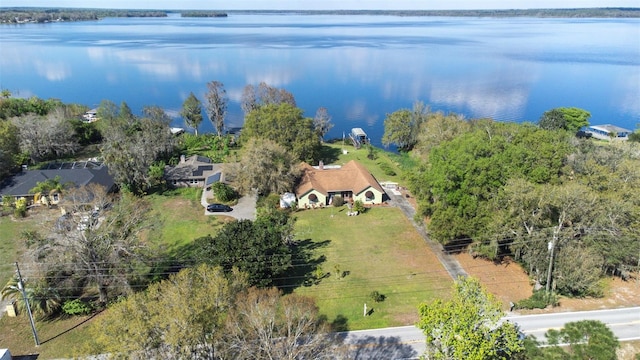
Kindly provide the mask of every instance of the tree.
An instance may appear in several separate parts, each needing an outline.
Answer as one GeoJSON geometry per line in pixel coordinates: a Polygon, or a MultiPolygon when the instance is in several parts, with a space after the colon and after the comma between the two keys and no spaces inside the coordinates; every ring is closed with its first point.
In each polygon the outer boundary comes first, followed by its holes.
{"type": "Polygon", "coordinates": [[[224,348],[221,339],[225,332],[224,328],[225,316],[233,305],[233,300],[236,294],[247,286],[242,274],[233,271],[227,278],[220,267],[212,267],[204,264],[193,268],[184,269],[165,280],[151,285],[146,291],[135,294],[111,307],[90,329],[94,343],[91,349],[86,349],[92,353],[110,353],[117,357],[138,359],[161,358],[182,358],[221,359],[224,348]]]}
{"type": "Polygon", "coordinates": [[[584,127],[589,126],[589,121],[591,114],[587,111],[579,108],[571,107],[563,107],[558,109],[563,115],[566,122],[566,129],[571,132],[574,133],[584,127]]]}
{"type": "Polygon", "coordinates": [[[20,157],[20,153],[19,130],[12,122],[4,120],[0,120],[0,181],[18,169],[20,157]]]}
{"type": "Polygon", "coordinates": [[[12,119],[13,123],[19,130],[20,146],[22,151],[28,154],[33,162],[37,162],[43,160],[53,157],[60,157],[64,155],[73,154],[79,147],[73,126],[64,116],[64,110],[58,109],[44,116],[40,116],[31,114],[12,119]]]}
{"type": "Polygon", "coordinates": [[[556,130],[563,129],[573,133],[577,132],[581,128],[589,125],[589,119],[591,115],[588,111],[573,107],[568,108],[563,107],[557,108],[546,111],[541,117],[538,124],[542,128],[548,130],[556,130]]]}
{"type": "Polygon", "coordinates": [[[552,109],[544,112],[538,122],[539,127],[546,130],[558,130],[567,128],[567,121],[563,113],[558,109],[552,109]]]}
{"type": "MultiPolygon", "coordinates": [[[[26,296],[33,314],[38,317],[44,319],[50,318],[60,310],[62,304],[62,300],[59,294],[54,287],[49,286],[46,278],[42,280],[26,281],[23,278],[23,284],[26,296]]],[[[16,301],[18,311],[26,311],[26,305],[23,294],[19,287],[19,279],[17,274],[12,277],[2,289],[0,293],[0,300],[6,300],[11,299],[16,301]]]]}
{"type": "Polygon", "coordinates": [[[524,349],[518,333],[518,328],[510,322],[499,322],[503,314],[499,302],[481,286],[478,280],[473,278],[459,278],[454,282],[452,299],[447,301],[441,300],[436,300],[429,304],[422,303],[419,307],[420,318],[417,326],[426,334],[427,349],[424,357],[430,359],[499,359],[510,358],[524,349]]]}
{"type": "Polygon", "coordinates": [[[462,115],[452,114],[445,114],[439,111],[437,112],[430,112],[419,130],[417,141],[412,153],[420,156],[421,158],[426,159],[432,148],[437,146],[446,141],[450,141],[466,132],[470,131],[472,127],[471,122],[465,120],[462,115]]]}
{"type": "Polygon", "coordinates": [[[295,97],[291,93],[284,89],[280,89],[270,86],[264,82],[261,82],[257,88],[252,85],[247,85],[243,90],[241,101],[241,107],[245,114],[246,115],[262,106],[272,104],[272,105],[287,104],[296,107],[295,97]]]}
{"type": "Polygon", "coordinates": [[[277,288],[261,289],[251,288],[237,296],[234,307],[227,320],[225,328],[225,344],[229,351],[226,355],[234,359],[336,359],[342,350],[333,337],[328,334],[328,329],[320,319],[317,306],[312,298],[291,294],[283,296],[277,288]]]}
{"type": "Polygon", "coordinates": [[[234,178],[239,192],[248,193],[255,188],[260,194],[266,194],[273,193],[278,194],[289,191],[292,191],[294,184],[300,173],[299,162],[286,148],[270,140],[266,139],[255,138],[250,140],[245,144],[241,159],[238,163],[229,165],[227,168],[234,178]]]}
{"type": "MultiPolygon", "coordinates": [[[[157,159],[171,154],[175,145],[175,137],[169,132],[169,118],[161,108],[155,107],[145,107],[143,117],[139,118],[128,114],[126,110],[122,113],[112,113],[113,107],[106,103],[105,108],[98,111],[112,117],[108,119],[109,125],[104,127],[103,133],[104,139],[101,148],[101,152],[107,165],[116,182],[122,187],[138,194],[148,187],[152,185],[152,179],[148,171],[157,159]]],[[[125,103],[122,108],[128,108],[125,103]]]]}
{"type": "Polygon", "coordinates": [[[416,145],[421,126],[429,116],[429,108],[424,106],[422,102],[415,102],[413,111],[406,109],[402,109],[387,115],[384,122],[385,128],[385,132],[382,139],[383,144],[387,146],[394,143],[402,151],[410,151],[416,145]]]}
{"type": "Polygon", "coordinates": [[[319,134],[321,141],[324,141],[324,136],[335,126],[331,122],[331,117],[328,113],[327,109],[325,107],[321,107],[317,109],[315,116],[313,120],[314,130],[319,134]]]}
{"type": "Polygon", "coordinates": [[[128,293],[130,281],[142,281],[134,277],[142,275],[138,272],[150,255],[148,248],[139,236],[141,231],[149,226],[145,221],[150,207],[147,201],[126,193],[115,203],[104,210],[107,197],[106,192],[102,186],[82,189],[70,194],[65,200],[64,206],[70,210],[79,210],[77,215],[68,215],[64,218],[68,223],[57,227],[56,234],[50,241],[41,244],[35,250],[35,254],[40,254],[43,273],[64,274],[61,278],[73,280],[80,289],[94,287],[99,297],[98,302],[105,305],[111,296],[128,293]],[[92,213],[97,207],[106,213],[98,220],[92,213]]]}
{"type": "Polygon", "coordinates": [[[532,347],[527,349],[527,358],[534,360],[553,359],[573,359],[577,360],[584,359],[612,360],[617,359],[616,351],[620,346],[618,340],[610,329],[604,323],[594,320],[584,320],[580,321],[566,323],[563,328],[559,330],[552,329],[546,332],[546,337],[550,346],[546,347],[532,347]],[[569,344],[561,348],[560,344],[569,344]]]}
{"type": "Polygon", "coordinates": [[[195,130],[195,135],[198,136],[198,128],[202,121],[202,110],[201,103],[191,91],[189,96],[185,100],[182,106],[181,115],[184,119],[186,124],[191,127],[195,130]]]}
{"type": "Polygon", "coordinates": [[[225,224],[215,237],[207,236],[194,240],[195,256],[198,261],[221,267],[228,273],[235,267],[247,274],[249,284],[263,287],[272,285],[273,281],[291,267],[291,249],[282,241],[282,234],[269,227],[247,220],[240,220],[225,224]]]}
{"type": "Polygon", "coordinates": [[[219,137],[223,134],[224,126],[224,119],[226,115],[228,98],[227,100],[226,91],[222,83],[218,81],[212,81],[207,84],[208,91],[205,95],[206,102],[205,105],[206,112],[216,131],[219,137]]]}
{"type": "Polygon", "coordinates": [[[313,120],[309,118],[304,118],[302,110],[287,103],[280,104],[270,104],[261,106],[255,110],[246,115],[245,122],[241,136],[241,141],[246,141],[254,137],[258,138],[269,139],[277,143],[293,153],[296,158],[306,161],[311,162],[318,157],[321,145],[319,138],[313,127],[313,120]]]}

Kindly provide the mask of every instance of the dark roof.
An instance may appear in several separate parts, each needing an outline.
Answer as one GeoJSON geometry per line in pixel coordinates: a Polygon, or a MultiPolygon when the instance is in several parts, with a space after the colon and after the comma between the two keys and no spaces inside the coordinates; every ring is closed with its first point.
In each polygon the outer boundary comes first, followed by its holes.
{"type": "Polygon", "coordinates": [[[223,173],[219,172],[207,177],[206,182],[206,186],[212,185],[213,183],[220,182],[222,174],[223,173]]]}
{"type": "Polygon", "coordinates": [[[194,155],[187,158],[183,158],[180,163],[175,166],[165,166],[165,179],[170,180],[186,180],[194,178],[203,178],[208,176],[212,172],[216,172],[220,171],[220,164],[212,164],[212,162],[209,158],[197,155],[194,155]]]}
{"type": "Polygon", "coordinates": [[[113,188],[115,183],[106,166],[95,162],[85,162],[91,165],[77,166],[70,166],[66,163],[55,165],[50,165],[44,169],[23,171],[5,180],[0,186],[0,195],[23,196],[28,195],[30,190],[37,186],[37,182],[43,182],[49,179],[53,179],[59,175],[61,184],[73,183],[74,185],[79,187],[93,183],[101,185],[109,191],[113,188]]]}

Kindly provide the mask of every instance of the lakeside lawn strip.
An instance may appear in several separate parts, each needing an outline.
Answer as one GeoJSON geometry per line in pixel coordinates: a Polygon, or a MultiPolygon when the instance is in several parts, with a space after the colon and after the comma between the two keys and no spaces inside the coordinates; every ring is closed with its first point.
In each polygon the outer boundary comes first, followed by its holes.
{"type": "Polygon", "coordinates": [[[417,308],[420,302],[432,300],[446,295],[449,291],[452,280],[422,239],[399,209],[391,207],[375,207],[358,216],[346,216],[346,207],[309,210],[296,212],[296,239],[301,240],[307,239],[324,244],[315,249],[315,256],[325,255],[325,261],[320,264],[324,272],[331,273],[315,284],[298,287],[294,292],[315,298],[321,314],[327,317],[329,322],[346,322],[346,329],[353,330],[413,324],[417,319],[417,308]],[[381,302],[374,302],[369,295],[375,290],[387,297],[381,302]],[[364,317],[364,303],[372,313],[364,317]],[[336,272],[341,272],[345,275],[341,279],[336,272]]]}

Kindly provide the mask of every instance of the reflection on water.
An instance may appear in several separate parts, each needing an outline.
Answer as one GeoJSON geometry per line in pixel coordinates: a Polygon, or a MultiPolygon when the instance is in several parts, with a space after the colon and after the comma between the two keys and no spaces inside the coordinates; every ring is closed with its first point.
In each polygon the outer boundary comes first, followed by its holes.
{"type": "MultiPolygon", "coordinates": [[[[0,38],[3,55],[0,59],[0,86],[22,96],[34,94],[44,98],[53,97],[94,107],[104,98],[116,102],[125,101],[137,112],[145,105],[160,105],[176,115],[190,91],[203,100],[207,82],[214,80],[223,82],[230,98],[228,124],[239,127],[244,119],[239,107],[243,86],[262,82],[291,91],[308,116],[313,116],[318,107],[326,106],[336,125],[328,137],[338,137],[352,127],[363,127],[376,144],[380,143],[385,115],[401,108],[409,108],[419,99],[436,110],[461,113],[468,118],[489,117],[505,121],[536,121],[545,110],[560,106],[577,106],[591,111],[593,123],[612,122],[631,129],[640,121],[640,23],[635,19],[481,19],[367,16],[233,15],[224,19],[185,19],[175,16],[158,19],[107,19],[97,22],[68,23],[3,27],[0,38]]],[[[212,126],[205,121],[201,130],[210,131],[212,126]]]]}

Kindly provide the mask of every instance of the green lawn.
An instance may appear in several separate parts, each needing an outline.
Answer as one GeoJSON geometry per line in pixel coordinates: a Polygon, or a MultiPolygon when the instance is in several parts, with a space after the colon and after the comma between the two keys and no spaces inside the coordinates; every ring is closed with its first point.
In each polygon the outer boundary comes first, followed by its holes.
{"type": "Polygon", "coordinates": [[[38,225],[32,218],[14,219],[14,216],[2,216],[0,219],[0,288],[4,286],[14,273],[16,269],[14,263],[19,260],[19,256],[24,250],[24,241],[22,241],[21,232],[35,229],[38,225]]]}
{"type": "Polygon", "coordinates": [[[390,154],[379,149],[374,150],[375,155],[373,160],[368,158],[368,149],[364,147],[357,149],[347,143],[343,147],[342,142],[330,144],[324,144],[322,156],[326,165],[333,164],[342,165],[351,160],[356,160],[365,166],[379,182],[391,181],[392,182],[402,182],[401,171],[397,164],[390,154]],[[387,164],[395,173],[395,175],[386,174],[381,167],[383,163],[387,164]],[[344,149],[347,153],[343,153],[344,149]]]}
{"type": "Polygon", "coordinates": [[[162,246],[171,254],[181,251],[195,239],[209,234],[214,235],[225,222],[231,219],[227,217],[204,215],[204,209],[200,203],[201,189],[189,188],[183,188],[169,191],[161,194],[153,194],[146,197],[152,203],[152,211],[150,217],[156,226],[148,234],[150,241],[155,244],[162,246]]]}
{"type": "Polygon", "coordinates": [[[331,274],[317,284],[296,288],[296,293],[314,297],[322,314],[331,322],[346,323],[346,328],[352,330],[412,324],[417,320],[417,308],[420,302],[429,301],[447,294],[451,286],[451,279],[405,216],[395,207],[375,207],[358,216],[346,217],[346,208],[340,209],[327,208],[297,212],[296,235],[298,240],[310,239],[318,245],[314,250],[316,256],[324,255],[326,259],[321,265],[323,270],[331,274]],[[387,297],[383,302],[376,303],[369,296],[375,290],[387,297]],[[368,318],[363,316],[365,302],[372,313],[368,318]],[[340,279],[336,275],[336,266],[347,275],[340,279]]]}

